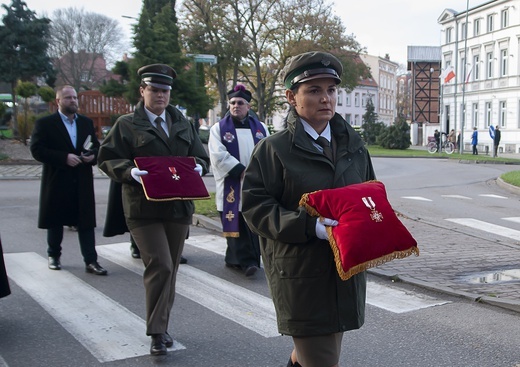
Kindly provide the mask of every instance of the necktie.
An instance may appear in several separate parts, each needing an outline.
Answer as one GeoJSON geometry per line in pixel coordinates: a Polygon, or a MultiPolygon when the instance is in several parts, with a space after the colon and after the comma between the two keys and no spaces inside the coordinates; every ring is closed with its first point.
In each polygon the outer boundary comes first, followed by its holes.
{"type": "Polygon", "coordinates": [[[333,162],[333,156],[332,149],[328,140],[325,138],[321,136],[319,136],[316,140],[317,144],[321,146],[323,149],[323,153],[329,160],[333,162]]]}
{"type": "Polygon", "coordinates": [[[164,120],[160,117],[158,117],[154,120],[156,124],[156,128],[162,136],[163,138],[168,139],[168,134],[164,128],[163,124],[164,120]]]}

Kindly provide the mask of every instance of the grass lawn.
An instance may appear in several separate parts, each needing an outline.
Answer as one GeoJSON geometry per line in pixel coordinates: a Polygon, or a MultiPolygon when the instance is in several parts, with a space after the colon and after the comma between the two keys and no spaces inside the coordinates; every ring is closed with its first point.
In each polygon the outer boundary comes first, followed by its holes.
{"type": "Polygon", "coordinates": [[[212,218],[219,217],[219,214],[216,208],[215,197],[215,193],[210,193],[211,197],[210,199],[200,200],[194,200],[195,206],[195,213],[206,216],[212,218]]]}
{"type": "Polygon", "coordinates": [[[501,177],[505,182],[515,186],[520,187],[520,171],[512,171],[501,175],[501,177]]]}

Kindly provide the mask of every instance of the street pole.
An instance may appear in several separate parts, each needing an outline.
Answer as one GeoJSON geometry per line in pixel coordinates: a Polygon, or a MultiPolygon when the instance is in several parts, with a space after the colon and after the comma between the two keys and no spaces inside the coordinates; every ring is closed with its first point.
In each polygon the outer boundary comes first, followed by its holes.
{"type": "Polygon", "coordinates": [[[465,18],[465,23],[464,25],[465,29],[464,36],[465,34],[464,45],[464,58],[462,88],[462,107],[461,128],[461,132],[460,145],[459,150],[460,154],[463,154],[464,148],[464,135],[465,121],[466,113],[465,100],[466,78],[467,53],[468,24],[469,1],[467,0],[467,6],[465,18]]]}

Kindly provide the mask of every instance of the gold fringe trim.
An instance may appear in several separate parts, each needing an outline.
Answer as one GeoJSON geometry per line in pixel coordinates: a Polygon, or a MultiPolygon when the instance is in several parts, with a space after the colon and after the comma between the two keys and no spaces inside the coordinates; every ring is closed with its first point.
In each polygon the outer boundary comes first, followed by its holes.
{"type": "Polygon", "coordinates": [[[226,237],[238,238],[240,234],[238,233],[240,232],[223,232],[223,236],[226,237]]]}
{"type": "Polygon", "coordinates": [[[389,254],[383,256],[357,265],[345,271],[342,266],[341,259],[338,246],[332,234],[332,227],[326,227],[329,239],[329,243],[334,255],[334,258],[338,274],[342,280],[347,280],[355,275],[371,268],[379,266],[396,259],[403,259],[414,254],[419,257],[420,252],[418,247],[414,246],[409,249],[400,251],[395,251],[389,254]]]}

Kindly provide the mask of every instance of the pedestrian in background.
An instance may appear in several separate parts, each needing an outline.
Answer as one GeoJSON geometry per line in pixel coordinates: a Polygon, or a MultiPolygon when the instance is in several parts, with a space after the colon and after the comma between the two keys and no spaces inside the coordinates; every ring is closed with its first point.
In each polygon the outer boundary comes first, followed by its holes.
{"type": "Polygon", "coordinates": [[[53,270],[60,270],[63,234],[63,226],[76,227],[82,255],[86,266],[86,271],[98,275],[106,275],[107,271],[97,263],[97,253],[95,247],[95,235],[94,230],[96,226],[95,203],[92,167],[96,164],[99,144],[92,120],[85,116],[78,114],[78,99],[76,90],[71,86],[66,85],[58,89],[56,95],[57,112],[37,120],[32,134],[30,148],[33,157],[38,161],[43,163],[41,182],[38,227],[47,229],[48,257],[48,267],[53,270]]]}
{"type": "Polygon", "coordinates": [[[303,194],[319,190],[335,188],[375,179],[371,158],[360,135],[336,111],[337,89],[343,69],[339,60],[331,54],[323,52],[308,52],[290,58],[282,72],[286,98],[290,106],[286,129],[264,139],[257,144],[245,173],[243,188],[243,214],[249,226],[260,238],[260,245],[265,272],[277,316],[278,329],[281,334],[292,336],[294,347],[287,366],[322,367],[337,367],[340,356],[343,332],[359,328],[364,324],[366,291],[366,273],[362,272],[345,281],[341,280],[337,272],[333,254],[327,239],[326,225],[337,225],[336,218],[326,218],[322,221],[309,215],[299,202],[303,194]]]}
{"type": "Polygon", "coordinates": [[[498,157],[498,148],[500,143],[501,137],[501,132],[499,126],[500,125],[496,125],[494,135],[495,133],[493,140],[493,157],[498,157]]]}
{"type": "Polygon", "coordinates": [[[267,127],[249,114],[252,95],[243,85],[238,85],[228,93],[229,114],[211,128],[208,143],[209,154],[216,185],[216,206],[221,216],[223,232],[227,242],[225,261],[226,266],[239,269],[249,276],[254,275],[260,266],[260,254],[258,236],[251,231],[245,222],[242,213],[242,201],[241,194],[244,171],[250,160],[251,154],[256,144],[262,139],[269,135],[267,127]]]}
{"type": "Polygon", "coordinates": [[[434,138],[436,145],[436,151],[439,152],[441,141],[441,134],[438,129],[435,129],[434,134],[434,138]]]}
{"type": "Polygon", "coordinates": [[[447,137],[449,142],[451,142],[453,145],[456,150],[457,144],[457,138],[454,129],[451,129],[447,137]]]}
{"type": "Polygon", "coordinates": [[[471,139],[472,149],[472,154],[474,155],[478,155],[478,151],[477,147],[478,143],[478,132],[477,127],[474,127],[471,139]]]}
{"type": "Polygon", "coordinates": [[[139,90],[142,98],[134,112],[120,117],[116,122],[104,140],[99,153],[99,167],[112,179],[122,184],[122,203],[127,226],[139,249],[142,260],[145,266],[143,277],[146,296],[146,334],[151,336],[150,355],[164,355],[173,344],[173,340],[168,332],[169,320],[174,301],[176,277],[184,244],[194,212],[194,204],[192,200],[147,201],[140,177],[149,173],[137,168],[133,159],[137,157],[186,156],[195,157],[197,163],[195,170],[201,175],[208,172],[209,159],[196,131],[194,124],[190,123],[178,109],[169,104],[171,88],[177,73],[170,66],[162,64],[152,64],[140,68],[137,73],[141,79],[139,90]]]}

